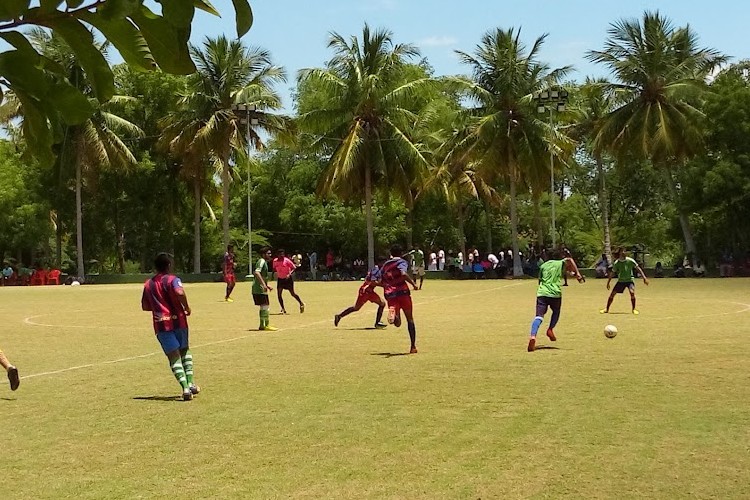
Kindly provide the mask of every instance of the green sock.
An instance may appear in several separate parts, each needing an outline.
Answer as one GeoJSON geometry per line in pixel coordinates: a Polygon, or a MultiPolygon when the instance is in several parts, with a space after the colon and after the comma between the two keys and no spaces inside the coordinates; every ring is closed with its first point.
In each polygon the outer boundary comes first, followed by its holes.
{"type": "Polygon", "coordinates": [[[170,362],[171,369],[175,377],[181,385],[183,389],[188,389],[188,384],[184,368],[180,357],[173,362],[170,362]]]}
{"type": "Polygon", "coordinates": [[[270,322],[270,313],[268,309],[261,309],[260,311],[261,325],[264,327],[268,326],[270,322]]]}
{"type": "Polygon", "coordinates": [[[193,374],[193,361],[192,354],[188,349],[185,354],[181,359],[184,369],[186,378],[188,385],[194,385],[193,374]]]}

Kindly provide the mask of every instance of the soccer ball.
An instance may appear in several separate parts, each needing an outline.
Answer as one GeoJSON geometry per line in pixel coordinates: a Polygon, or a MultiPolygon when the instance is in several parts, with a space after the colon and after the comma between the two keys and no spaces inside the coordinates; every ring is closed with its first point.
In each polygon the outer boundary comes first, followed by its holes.
{"type": "Polygon", "coordinates": [[[616,327],[613,325],[607,325],[604,329],[604,333],[607,338],[613,338],[617,335],[618,331],[616,327]]]}

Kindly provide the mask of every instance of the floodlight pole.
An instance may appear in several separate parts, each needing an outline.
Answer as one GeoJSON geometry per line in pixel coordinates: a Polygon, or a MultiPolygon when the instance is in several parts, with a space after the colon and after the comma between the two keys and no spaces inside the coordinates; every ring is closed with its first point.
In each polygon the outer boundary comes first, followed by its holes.
{"type": "Polygon", "coordinates": [[[247,209],[248,231],[248,254],[249,258],[248,265],[248,276],[252,276],[253,272],[252,230],[252,226],[251,217],[252,213],[251,198],[251,172],[250,157],[251,153],[250,132],[250,126],[258,124],[258,118],[251,118],[251,113],[257,110],[257,106],[253,104],[233,104],[231,110],[238,115],[240,124],[245,124],[246,128],[245,132],[246,144],[247,166],[247,209]]]}

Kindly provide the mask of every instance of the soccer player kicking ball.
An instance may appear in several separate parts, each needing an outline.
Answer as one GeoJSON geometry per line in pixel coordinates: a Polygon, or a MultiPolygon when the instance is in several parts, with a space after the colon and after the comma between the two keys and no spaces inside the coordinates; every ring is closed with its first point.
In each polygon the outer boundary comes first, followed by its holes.
{"type": "Polygon", "coordinates": [[[560,260],[560,252],[556,250],[552,252],[552,259],[543,263],[539,270],[539,284],[536,302],[536,316],[532,322],[527,351],[532,353],[535,349],[536,336],[549,306],[552,311],[552,316],[546,334],[551,341],[556,341],[554,329],[560,319],[562,297],[561,284],[564,273],[568,270],[574,273],[580,284],[585,281],[581,275],[573,258],[568,256],[560,260]]]}
{"type": "Polygon", "coordinates": [[[142,297],[142,310],[152,312],[153,324],[157,339],[169,361],[172,372],[182,388],[182,394],[183,400],[188,401],[200,392],[200,388],[193,381],[193,361],[189,346],[188,324],[187,319],[191,312],[180,278],[171,274],[172,262],[170,256],[165,253],[159,253],[155,260],[156,275],[145,282],[142,297]]]}
{"type": "Polygon", "coordinates": [[[235,274],[235,255],[233,251],[233,245],[228,245],[226,253],[224,254],[223,269],[223,277],[226,284],[225,302],[233,302],[230,296],[235,286],[236,281],[235,274]]]}
{"type": "Polygon", "coordinates": [[[10,385],[11,391],[16,391],[20,384],[20,380],[17,368],[11,364],[1,349],[0,352],[0,366],[6,370],[10,385]]]}
{"type": "Polygon", "coordinates": [[[275,331],[278,329],[270,325],[270,315],[269,311],[270,307],[268,292],[272,291],[272,287],[268,285],[268,277],[269,271],[268,262],[272,258],[272,253],[270,247],[263,247],[260,251],[261,257],[256,263],[253,275],[252,295],[255,305],[260,307],[259,313],[260,321],[259,331],[275,331]]]}
{"type": "Polygon", "coordinates": [[[416,339],[416,330],[413,315],[413,309],[409,285],[416,289],[416,284],[408,274],[408,264],[402,257],[403,252],[400,245],[394,245],[390,250],[391,258],[382,265],[381,281],[389,308],[388,322],[398,327],[401,325],[401,310],[403,310],[407,323],[411,343],[410,354],[417,354],[416,339]]]}
{"type": "Polygon", "coordinates": [[[292,296],[299,303],[300,313],[304,313],[305,305],[300,298],[295,292],[294,287],[294,272],[297,268],[293,261],[286,257],[283,249],[277,250],[277,257],[273,260],[272,265],[273,269],[277,276],[277,297],[281,307],[282,314],[287,314],[282,295],[283,290],[288,290],[292,296]]]}
{"type": "Polygon", "coordinates": [[[635,260],[626,256],[626,252],[624,248],[620,247],[616,254],[616,259],[613,264],[611,272],[609,274],[607,284],[607,290],[609,290],[611,281],[614,275],[617,274],[618,280],[611,292],[608,298],[607,304],[605,309],[599,311],[603,314],[609,313],[610,308],[616,294],[622,293],[628,288],[631,298],[632,314],[637,315],[640,313],[636,308],[636,303],[635,286],[633,274],[633,270],[636,270],[642,278],[645,285],[649,285],[649,281],[643,271],[635,260]]]}
{"type": "Polygon", "coordinates": [[[379,267],[385,259],[379,258],[376,264],[368,273],[363,284],[361,285],[355,305],[344,310],[340,313],[334,316],[334,325],[337,327],[342,318],[361,309],[362,306],[368,302],[378,304],[378,309],[375,322],[375,328],[385,328],[387,325],[381,322],[382,317],[386,304],[384,300],[373,290],[379,283],[381,276],[381,271],[379,267]]]}

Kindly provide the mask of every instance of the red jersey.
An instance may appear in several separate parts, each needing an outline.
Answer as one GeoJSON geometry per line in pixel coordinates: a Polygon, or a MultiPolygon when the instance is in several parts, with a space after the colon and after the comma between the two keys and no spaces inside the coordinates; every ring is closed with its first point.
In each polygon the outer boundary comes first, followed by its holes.
{"type": "Polygon", "coordinates": [[[380,280],[381,278],[381,270],[376,266],[368,272],[365,278],[364,282],[361,286],[359,292],[361,294],[367,294],[374,291],[374,289],[380,280]]]}
{"type": "Polygon", "coordinates": [[[408,269],[408,265],[406,261],[400,257],[396,257],[385,262],[382,269],[381,276],[385,297],[390,298],[406,295],[410,295],[409,285],[406,280],[408,269]]]}
{"type": "Polygon", "coordinates": [[[225,275],[234,275],[234,261],[235,257],[233,253],[226,252],[224,256],[224,264],[223,271],[225,275]]]}
{"type": "Polygon", "coordinates": [[[182,290],[181,280],[177,276],[165,274],[158,274],[145,282],[142,298],[142,304],[147,305],[153,316],[153,325],[156,333],[171,331],[183,328],[188,328],[187,317],[177,294],[177,290],[182,290]]]}

